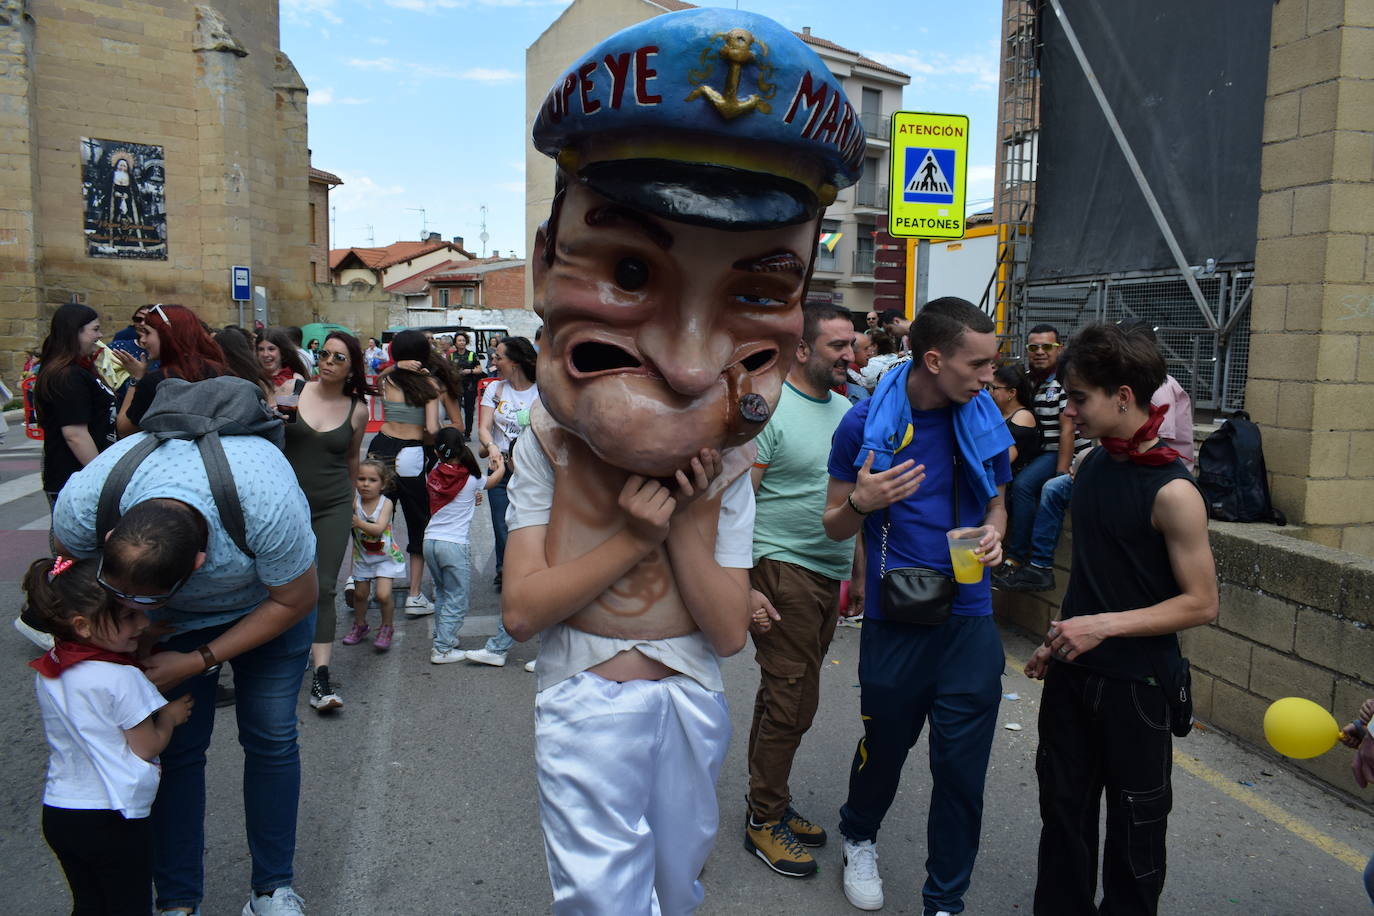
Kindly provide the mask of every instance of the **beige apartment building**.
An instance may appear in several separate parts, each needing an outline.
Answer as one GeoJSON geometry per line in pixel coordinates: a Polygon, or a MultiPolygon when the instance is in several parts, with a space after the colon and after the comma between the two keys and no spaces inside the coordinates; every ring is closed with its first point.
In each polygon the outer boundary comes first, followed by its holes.
{"type": "MultiPolygon", "coordinates": [[[[910,76],[813,34],[806,26],[797,35],[815,51],[841,83],[868,133],[864,175],[856,185],[844,190],[827,210],[821,234],[838,234],[835,244],[819,246],[809,299],[842,305],[860,316],[873,308],[875,232],[886,228],[890,145],[889,130],[890,113],[901,108],[902,90],[910,81],[910,76]]],[[[526,240],[532,259],[537,228],[547,218],[554,191],[555,164],[528,142],[532,122],[549,89],[580,54],[612,33],[656,15],[695,7],[679,0],[574,0],[526,51],[526,240]]],[[[526,303],[532,303],[531,279],[526,277],[526,303]]]]}

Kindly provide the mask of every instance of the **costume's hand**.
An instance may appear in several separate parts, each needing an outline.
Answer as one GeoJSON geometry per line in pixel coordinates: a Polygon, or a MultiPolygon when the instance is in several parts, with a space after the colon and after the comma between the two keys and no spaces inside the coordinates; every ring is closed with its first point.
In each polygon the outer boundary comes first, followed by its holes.
{"type": "Polygon", "coordinates": [[[767,596],[755,589],[750,589],[751,620],[750,625],[750,631],[756,635],[766,633],[771,629],[773,621],[780,621],[781,617],[771,603],[767,596]]]}
{"type": "Polygon", "coordinates": [[[1047,671],[1052,655],[1051,650],[1046,646],[1042,645],[1035,650],[1024,669],[1024,674],[1028,677],[1034,679],[1043,679],[1047,671]]]}
{"type": "Polygon", "coordinates": [[[1374,779],[1374,741],[1364,741],[1358,748],[1352,761],[1352,772],[1357,783],[1362,788],[1366,788],[1374,779]]]}
{"type": "Polygon", "coordinates": [[[862,615],[864,611],[865,588],[862,579],[851,579],[848,592],[848,603],[846,607],[841,609],[842,615],[850,618],[862,615]]]}
{"type": "Polygon", "coordinates": [[[110,348],[115,357],[131,378],[140,379],[146,374],[146,363],[133,355],[123,350],[110,348]]]}
{"type": "Polygon", "coordinates": [[[987,525],[987,534],[980,540],[976,553],[981,564],[986,567],[995,567],[1003,561],[1002,535],[993,525],[987,525]]]}
{"type": "Polygon", "coordinates": [[[925,467],[909,459],[884,471],[873,473],[871,469],[875,453],[870,450],[858,474],[851,498],[865,514],[885,508],[910,496],[917,491],[925,476],[925,467]]]}
{"type": "Polygon", "coordinates": [[[632,536],[649,545],[657,545],[667,537],[670,521],[677,503],[668,489],[657,481],[640,475],[630,475],[623,487],[618,499],[619,508],[627,515],[626,529],[632,536]]]}
{"type": "Polygon", "coordinates": [[[143,662],[145,675],[160,691],[174,687],[187,679],[204,671],[204,661],[200,653],[189,653],[173,651],[165,651],[151,655],[143,662]]]}
{"type": "Polygon", "coordinates": [[[172,723],[174,727],[182,725],[189,719],[194,703],[193,699],[190,694],[186,694],[165,705],[158,713],[159,719],[165,716],[173,719],[172,723]]]}
{"type": "Polygon", "coordinates": [[[676,510],[680,512],[702,496],[711,482],[721,473],[722,465],[719,451],[712,449],[702,449],[685,470],[676,471],[674,477],[676,484],[675,497],[677,505],[676,510]]]}
{"type": "Polygon", "coordinates": [[[1052,621],[1044,643],[1060,660],[1069,661],[1076,657],[1097,647],[1105,637],[1098,630],[1098,615],[1085,615],[1071,618],[1065,621],[1052,621]]]}

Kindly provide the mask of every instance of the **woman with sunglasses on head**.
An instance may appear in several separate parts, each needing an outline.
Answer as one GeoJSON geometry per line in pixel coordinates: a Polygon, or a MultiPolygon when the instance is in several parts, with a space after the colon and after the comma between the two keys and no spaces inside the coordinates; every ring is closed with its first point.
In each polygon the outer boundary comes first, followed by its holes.
{"type": "Polygon", "coordinates": [[[194,382],[227,374],[223,351],[206,330],[199,318],[189,308],[174,304],[158,304],[150,307],[139,330],[139,342],[146,352],[149,361],[160,360],[159,369],[149,371],[147,363],[119,350],[114,353],[130,376],[127,391],[120,409],[117,425],[119,435],[124,438],[139,431],[142,418],[152,404],[158,385],[166,378],[176,378],[194,382]]]}
{"type": "Polygon", "coordinates": [[[335,593],[338,576],[350,535],[355,481],[358,475],[359,457],[368,417],[367,396],[373,393],[367,383],[361,347],[355,336],[334,330],[328,334],[317,355],[317,379],[298,385],[299,402],[294,420],[286,424],[285,454],[310,505],[312,527],[316,538],[316,564],[319,580],[315,635],[310,649],[314,671],[310,700],[312,707],[322,713],[341,707],[343,702],[331,684],[329,669],[337,619],[335,593]]]}
{"type": "Polygon", "coordinates": [[[1030,407],[1035,391],[1024,369],[1016,364],[1007,364],[996,369],[989,392],[1001,412],[1013,440],[1010,457],[1013,476],[1040,452],[1041,434],[1034,414],[1030,407]]]}

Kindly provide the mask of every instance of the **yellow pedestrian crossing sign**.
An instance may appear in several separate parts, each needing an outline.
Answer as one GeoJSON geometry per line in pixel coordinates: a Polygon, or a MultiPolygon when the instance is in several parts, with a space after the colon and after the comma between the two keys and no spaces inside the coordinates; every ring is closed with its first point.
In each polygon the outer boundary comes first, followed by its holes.
{"type": "Polygon", "coordinates": [[[890,171],[889,233],[895,237],[938,239],[962,238],[965,233],[965,201],[969,120],[967,116],[899,111],[892,114],[891,128],[892,148],[890,171]]]}

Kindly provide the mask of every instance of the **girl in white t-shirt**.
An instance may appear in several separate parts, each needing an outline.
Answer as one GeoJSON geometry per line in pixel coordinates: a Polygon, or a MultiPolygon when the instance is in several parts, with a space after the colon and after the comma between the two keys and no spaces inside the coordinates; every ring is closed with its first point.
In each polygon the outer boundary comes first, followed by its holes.
{"type": "Polygon", "coordinates": [[[458,633],[467,614],[470,575],[469,528],[481,491],[500,484],[505,474],[505,464],[500,452],[489,452],[489,474],[484,479],[476,458],[463,440],[462,429],[447,426],[436,435],[435,449],[440,461],[428,475],[427,484],[431,516],[425,532],[424,555],[435,585],[435,622],[431,658],[432,664],[446,664],[465,660],[467,653],[458,648],[458,633]]]}
{"type": "Polygon", "coordinates": [[[392,590],[392,579],[407,576],[406,557],[395,544],[392,529],[394,502],[382,494],[395,478],[392,472],[382,460],[369,458],[360,462],[356,482],[356,496],[352,525],[354,594],[354,625],[341,642],[345,645],[357,645],[371,629],[366,620],[369,594],[375,583],[376,596],[381,612],[381,623],[373,642],[375,648],[382,652],[391,648],[394,632],[394,600],[392,590]]]}
{"type": "Polygon", "coordinates": [[[152,909],[152,857],[150,811],[161,778],[157,758],[169,742],[173,729],[187,720],[193,703],[189,694],[168,703],[140,669],[133,653],[149,620],[142,609],[114,601],[99,582],[99,559],[74,560],[60,556],[34,561],[22,582],[28,600],[21,616],[30,626],[54,636],[54,648],[29,664],[38,671],[35,687],[50,753],[42,813],[42,833],[61,864],[73,897],[73,913],[146,914],[152,909]]]}

